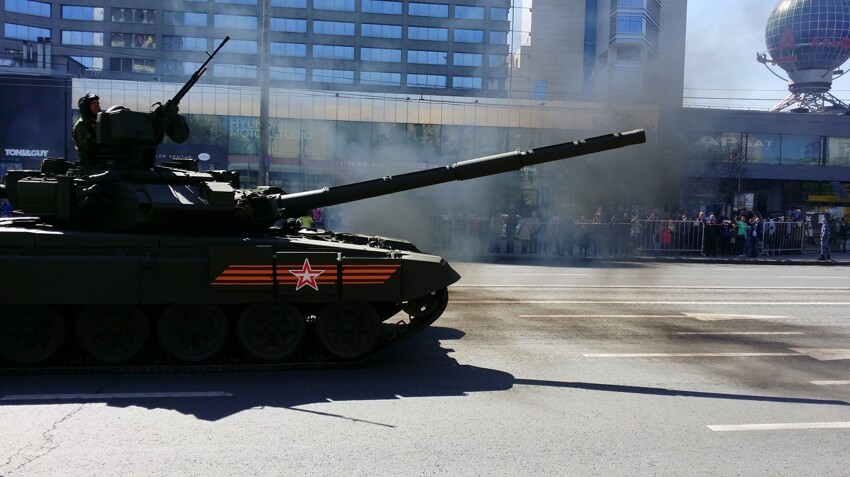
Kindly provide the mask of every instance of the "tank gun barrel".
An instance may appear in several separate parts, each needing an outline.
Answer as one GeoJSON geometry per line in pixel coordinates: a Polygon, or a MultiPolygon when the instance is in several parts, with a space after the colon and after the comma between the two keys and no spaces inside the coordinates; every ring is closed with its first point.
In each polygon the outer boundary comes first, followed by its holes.
{"type": "Polygon", "coordinates": [[[278,207],[295,212],[360,200],[453,181],[460,181],[517,170],[530,166],[609,150],[646,142],[645,132],[640,129],[632,131],[615,133],[527,150],[500,154],[467,160],[445,166],[355,183],[290,194],[281,194],[276,197],[278,207]]]}

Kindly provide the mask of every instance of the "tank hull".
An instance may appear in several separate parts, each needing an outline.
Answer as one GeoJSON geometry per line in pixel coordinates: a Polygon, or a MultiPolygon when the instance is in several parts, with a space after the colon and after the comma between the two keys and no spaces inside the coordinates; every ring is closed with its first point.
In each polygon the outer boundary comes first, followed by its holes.
{"type": "Polygon", "coordinates": [[[419,252],[410,242],[312,230],[296,234],[243,236],[237,235],[176,235],[58,230],[41,224],[17,225],[7,223],[0,230],[0,269],[4,285],[0,290],[0,354],[4,355],[3,370],[14,370],[113,369],[107,365],[183,366],[197,371],[197,365],[262,365],[272,363],[301,367],[352,365],[369,359],[389,345],[432,324],[446,308],[447,287],[461,278],[442,257],[419,252]],[[396,321],[389,321],[403,310],[396,321]],[[201,336],[204,344],[194,342],[201,336]]]}

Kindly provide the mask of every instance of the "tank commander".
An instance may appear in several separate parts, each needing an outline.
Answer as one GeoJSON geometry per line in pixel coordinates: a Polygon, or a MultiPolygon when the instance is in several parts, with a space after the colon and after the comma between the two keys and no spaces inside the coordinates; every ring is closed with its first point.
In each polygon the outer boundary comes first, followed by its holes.
{"type": "Polygon", "coordinates": [[[91,166],[97,164],[97,159],[98,145],[96,139],[96,123],[97,115],[101,110],[98,96],[92,92],[88,92],[78,100],[78,105],[81,115],[80,119],[74,124],[72,135],[80,160],[80,164],[84,166],[91,166]]]}

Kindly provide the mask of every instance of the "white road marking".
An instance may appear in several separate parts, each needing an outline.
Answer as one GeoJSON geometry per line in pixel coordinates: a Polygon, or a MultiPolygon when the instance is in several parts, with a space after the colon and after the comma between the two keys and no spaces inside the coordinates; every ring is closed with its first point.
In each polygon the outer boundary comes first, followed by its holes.
{"type": "Polygon", "coordinates": [[[829,380],[825,381],[811,381],[812,384],[819,385],[850,385],[850,380],[834,380],[830,381],[829,380]]]}
{"type": "MultiPolygon", "coordinates": [[[[461,288],[524,288],[547,289],[603,289],[607,290],[612,289],[657,289],[666,290],[671,289],[694,290],[741,290],[743,286],[721,286],[699,285],[692,286],[678,285],[671,285],[667,286],[659,285],[585,285],[575,284],[553,285],[548,284],[544,285],[538,284],[533,285],[529,284],[454,284],[450,287],[454,289],[461,288]]],[[[745,290],[807,290],[850,291],[850,287],[821,286],[801,287],[792,286],[784,287],[766,287],[751,286],[747,285],[745,290]]]]}
{"type": "Polygon", "coordinates": [[[588,276],[588,274],[570,273],[513,273],[513,275],[518,276],[588,276]]]}
{"type": "Polygon", "coordinates": [[[716,335],[720,336],[731,335],[803,335],[803,332],[758,332],[755,331],[751,332],[678,332],[674,334],[681,335],[716,335]]]}
{"type": "Polygon", "coordinates": [[[820,349],[798,348],[791,348],[792,350],[811,357],[820,361],[846,360],[850,360],[850,349],[820,349]]]}
{"type": "Polygon", "coordinates": [[[731,352],[729,353],[589,353],[583,354],[584,357],[593,358],[644,358],[667,357],[800,357],[805,356],[799,353],[767,353],[739,352],[737,353],[731,352]]]}
{"type": "Polygon", "coordinates": [[[682,318],[686,316],[680,314],[613,314],[556,314],[554,315],[518,315],[522,318],[682,318]]]}
{"type": "Polygon", "coordinates": [[[0,401],[51,401],[74,400],[95,400],[118,399],[144,399],[167,398],[193,398],[216,397],[233,397],[232,393],[216,391],[212,392],[158,392],[124,393],[81,393],[59,394],[30,394],[8,395],[0,397],[0,401]]]}
{"type": "Polygon", "coordinates": [[[761,424],[725,425],[707,425],[708,428],[716,432],[743,431],[758,431],[781,430],[827,429],[843,429],[850,428],[850,422],[815,422],[811,423],[783,423],[761,424]]]}
{"type": "MultiPolygon", "coordinates": [[[[451,305],[460,304],[469,304],[473,305],[490,304],[506,305],[511,304],[521,305],[530,304],[555,304],[578,305],[594,304],[607,305],[631,304],[646,305],[716,305],[733,306],[737,305],[744,306],[768,305],[777,306],[850,306],[850,302],[825,301],[821,302],[807,302],[791,301],[785,302],[767,301],[763,302],[753,301],[743,301],[739,302],[733,301],[666,301],[662,300],[652,301],[635,301],[629,300],[617,301],[595,300],[474,300],[453,300],[451,305]]],[[[784,318],[784,316],[763,315],[775,318],[784,318]]],[[[762,316],[762,315],[745,315],[748,316],[762,316]]],[[[733,315],[737,316],[746,316],[744,315],[733,315]]]]}
{"type": "Polygon", "coordinates": [[[703,313],[685,312],[684,314],[692,318],[702,321],[722,321],[729,320],[752,319],[758,320],[759,319],[774,319],[789,318],[788,316],[776,315],[746,315],[726,313],[722,314],[708,313],[703,313]]]}

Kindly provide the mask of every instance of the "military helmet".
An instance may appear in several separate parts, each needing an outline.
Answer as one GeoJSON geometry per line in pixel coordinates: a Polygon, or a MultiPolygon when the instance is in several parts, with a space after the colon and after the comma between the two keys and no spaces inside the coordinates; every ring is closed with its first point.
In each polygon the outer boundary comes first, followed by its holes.
{"type": "Polygon", "coordinates": [[[88,114],[89,103],[94,100],[99,100],[99,96],[91,92],[87,92],[85,95],[79,98],[78,103],[79,110],[84,114],[88,114]]]}

